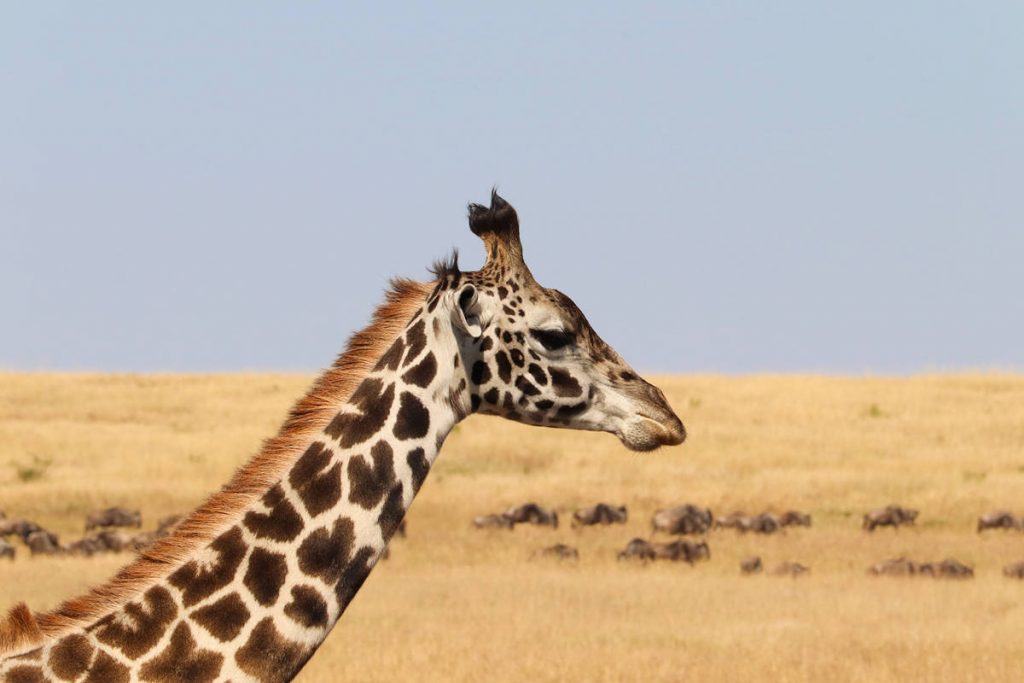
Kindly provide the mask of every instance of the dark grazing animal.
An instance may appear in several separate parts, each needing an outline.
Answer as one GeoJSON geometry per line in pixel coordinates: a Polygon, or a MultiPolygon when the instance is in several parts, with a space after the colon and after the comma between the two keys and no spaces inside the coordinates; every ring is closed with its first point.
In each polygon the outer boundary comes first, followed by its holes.
{"type": "Polygon", "coordinates": [[[869,574],[877,576],[912,576],[920,572],[919,564],[912,561],[904,557],[899,557],[871,565],[867,570],[869,574]]]}
{"type": "Polygon", "coordinates": [[[905,524],[913,526],[919,511],[905,508],[898,505],[890,505],[884,508],[874,510],[864,515],[862,527],[869,532],[880,526],[891,526],[895,528],[905,524]]]}
{"type": "Polygon", "coordinates": [[[782,525],[779,517],[772,513],[763,513],[753,517],[750,521],[749,530],[755,533],[766,534],[771,534],[780,530],[782,525]]]}
{"type": "Polygon", "coordinates": [[[17,535],[23,542],[27,542],[28,536],[32,533],[43,529],[36,523],[20,518],[13,518],[11,519],[0,520],[0,537],[5,537],[11,535],[17,535]]]}
{"type": "Polygon", "coordinates": [[[974,578],[974,572],[973,568],[953,558],[948,558],[940,562],[923,563],[918,566],[918,573],[922,574],[926,574],[936,578],[952,578],[959,579],[974,578]]]}
{"type": "Polygon", "coordinates": [[[693,542],[680,539],[670,543],[664,544],[655,544],[656,555],[656,559],[660,559],[660,553],[665,552],[665,558],[674,561],[684,561],[691,565],[698,561],[705,560],[709,560],[711,556],[710,549],[706,542],[693,542]],[[664,546],[663,550],[660,546],[664,546]]]}
{"type": "Polygon", "coordinates": [[[472,524],[475,528],[482,529],[508,529],[510,530],[514,528],[514,522],[511,517],[505,514],[489,514],[480,516],[473,517],[472,524]]]}
{"type": "Polygon", "coordinates": [[[141,528],[141,513],[138,511],[134,511],[119,507],[113,507],[95,512],[88,515],[86,520],[85,529],[87,532],[98,528],[117,527],[130,527],[141,528]]]}
{"type": "Polygon", "coordinates": [[[978,519],[977,524],[977,530],[980,534],[983,530],[990,529],[1022,529],[1022,520],[1009,511],[1001,510],[981,515],[978,519]]]}
{"type": "Polygon", "coordinates": [[[510,518],[514,524],[527,523],[544,526],[558,527],[558,514],[553,510],[548,510],[533,502],[509,508],[504,514],[510,518]]]}
{"type": "Polygon", "coordinates": [[[760,556],[755,556],[744,559],[740,564],[741,573],[745,575],[751,575],[763,572],[763,564],[760,556]]]}
{"type": "Polygon", "coordinates": [[[782,527],[798,526],[811,527],[812,523],[812,519],[810,514],[803,513],[794,510],[790,510],[780,515],[779,522],[782,527]]]}
{"type": "Polygon", "coordinates": [[[5,557],[14,560],[16,555],[16,550],[13,545],[6,541],[4,538],[0,537],[0,559],[5,557]]]}
{"type": "Polygon", "coordinates": [[[787,561],[776,566],[771,573],[775,576],[789,576],[793,578],[796,578],[810,572],[810,568],[797,562],[791,562],[787,561]]]}
{"type": "Polygon", "coordinates": [[[613,506],[603,503],[599,503],[591,507],[576,510],[573,515],[572,527],[585,526],[619,524],[625,524],[629,518],[626,506],[613,506]]]}
{"type": "Polygon", "coordinates": [[[1009,578],[1024,579],[1024,562],[1017,562],[1015,563],[1009,564],[1003,567],[1003,575],[1009,578]]]}
{"type": "Polygon", "coordinates": [[[704,534],[710,530],[714,519],[710,509],[700,507],[690,504],[686,504],[676,507],[656,511],[652,518],[652,531],[681,535],[704,534]]]}
{"type": "Polygon", "coordinates": [[[618,553],[617,559],[622,560],[627,559],[654,560],[656,556],[656,552],[653,544],[646,540],[641,538],[633,538],[626,546],[624,550],[618,553]]]}
{"type": "Polygon", "coordinates": [[[25,542],[28,545],[32,555],[43,554],[57,554],[63,551],[57,535],[45,530],[38,530],[29,534],[25,542]]]}

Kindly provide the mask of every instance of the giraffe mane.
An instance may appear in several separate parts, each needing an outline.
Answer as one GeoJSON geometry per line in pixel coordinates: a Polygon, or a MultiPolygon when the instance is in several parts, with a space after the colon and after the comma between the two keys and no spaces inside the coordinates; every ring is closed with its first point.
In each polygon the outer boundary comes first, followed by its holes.
{"type": "Polygon", "coordinates": [[[435,283],[423,283],[403,278],[395,278],[368,326],[352,335],[333,365],[319,376],[304,397],[294,405],[278,433],[264,442],[260,451],[236,471],[231,480],[190,514],[169,537],[160,540],[124,567],[108,582],[92,589],[84,595],[67,600],[55,609],[44,613],[33,613],[23,602],[15,605],[0,623],[0,657],[14,655],[42,645],[45,641],[97,620],[128,601],[187,561],[193,553],[215,539],[218,534],[281,478],[294,461],[337,412],[339,405],[350,397],[358,385],[432,291],[435,283]]]}

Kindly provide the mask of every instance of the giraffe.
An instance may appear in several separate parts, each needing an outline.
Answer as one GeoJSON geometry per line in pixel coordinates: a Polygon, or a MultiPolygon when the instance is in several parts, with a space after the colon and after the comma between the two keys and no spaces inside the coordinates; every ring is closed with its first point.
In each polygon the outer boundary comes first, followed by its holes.
{"type": "Polygon", "coordinates": [[[517,213],[494,191],[489,206],[469,205],[469,227],[484,243],[487,259],[479,271],[461,272],[456,255],[435,265],[431,284],[397,279],[368,327],[352,336],[346,349],[294,407],[282,428],[224,487],[180,524],[173,534],[150,547],[109,582],[46,613],[33,613],[22,602],[0,624],[0,682],[17,683],[40,681],[188,681],[194,683],[291,680],[315,652],[365,581],[424,481],[449,431],[470,414],[496,415],[527,424],[611,432],[629,449],[644,451],[684,442],[686,431],[660,390],[642,379],[600,338],[568,295],[538,285],[523,260],[517,213]]]}

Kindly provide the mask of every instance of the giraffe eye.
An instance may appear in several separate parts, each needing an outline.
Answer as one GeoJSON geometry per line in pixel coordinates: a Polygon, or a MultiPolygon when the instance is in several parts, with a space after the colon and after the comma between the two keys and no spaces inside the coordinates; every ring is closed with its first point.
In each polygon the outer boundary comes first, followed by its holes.
{"type": "Polygon", "coordinates": [[[547,350],[552,351],[560,349],[571,344],[575,341],[575,334],[564,330],[550,330],[534,329],[530,331],[530,335],[540,343],[547,350]]]}

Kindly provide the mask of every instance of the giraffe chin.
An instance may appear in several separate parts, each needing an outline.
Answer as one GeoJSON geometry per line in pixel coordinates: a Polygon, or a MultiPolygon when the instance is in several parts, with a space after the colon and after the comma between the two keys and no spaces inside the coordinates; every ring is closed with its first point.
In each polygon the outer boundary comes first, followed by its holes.
{"type": "Polygon", "coordinates": [[[686,436],[685,428],[677,416],[673,415],[664,422],[643,416],[639,416],[625,425],[625,429],[617,434],[624,445],[631,450],[641,452],[653,451],[662,446],[680,445],[685,440],[686,436]]]}

